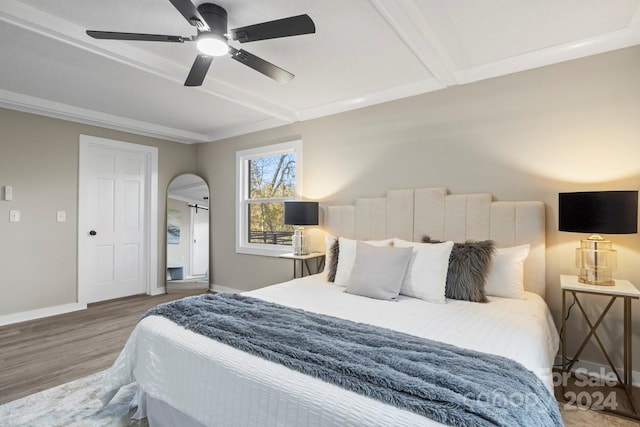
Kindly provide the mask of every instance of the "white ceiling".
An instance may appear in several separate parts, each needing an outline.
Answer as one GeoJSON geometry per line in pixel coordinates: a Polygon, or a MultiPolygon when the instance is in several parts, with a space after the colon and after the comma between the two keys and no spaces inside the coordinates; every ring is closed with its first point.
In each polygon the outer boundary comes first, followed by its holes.
{"type": "Polygon", "coordinates": [[[315,21],[316,34],[242,44],[242,48],[297,75],[294,80],[282,85],[227,57],[216,58],[201,88],[182,86],[197,52],[194,44],[96,40],[85,35],[86,29],[191,36],[196,31],[167,0],[0,0],[0,106],[187,143],[206,142],[344,111],[634,45],[640,44],[640,0],[266,0],[213,0],[228,11],[230,28],[306,13],[315,21]]]}

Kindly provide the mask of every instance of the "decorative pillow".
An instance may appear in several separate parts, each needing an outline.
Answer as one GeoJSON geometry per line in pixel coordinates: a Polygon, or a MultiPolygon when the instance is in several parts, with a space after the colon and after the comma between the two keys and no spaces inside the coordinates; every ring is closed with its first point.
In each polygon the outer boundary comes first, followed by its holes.
{"type": "Polygon", "coordinates": [[[361,242],[357,242],[357,251],[349,282],[346,288],[346,292],[357,295],[378,299],[389,300],[397,298],[412,254],[412,248],[377,247],[361,242]]]}
{"type": "MultiPolygon", "coordinates": [[[[339,241],[338,255],[338,259],[334,284],[341,286],[345,286],[348,284],[353,266],[356,256],[357,247],[356,244],[358,241],[341,237],[337,240],[339,241]]],[[[392,246],[393,240],[391,239],[385,239],[387,240],[371,241],[364,241],[364,243],[375,246],[384,247],[392,246]]]]}
{"type": "Polygon", "coordinates": [[[401,287],[400,294],[436,303],[445,303],[445,292],[447,273],[450,254],[453,246],[453,242],[446,242],[435,244],[418,243],[406,241],[399,239],[393,239],[394,247],[412,247],[412,255],[401,287]]]}
{"type": "Polygon", "coordinates": [[[339,249],[338,238],[332,235],[327,234],[325,240],[326,251],[325,254],[325,264],[324,273],[328,282],[334,282],[336,273],[338,258],[339,249]]]}
{"type": "Polygon", "coordinates": [[[497,248],[493,258],[493,263],[488,275],[486,285],[486,294],[493,296],[516,299],[524,299],[524,262],[529,254],[530,244],[523,245],[505,248],[497,248]]]}
{"type": "MultiPolygon", "coordinates": [[[[492,264],[492,258],[494,251],[494,242],[490,240],[483,241],[468,241],[464,243],[454,243],[450,256],[449,261],[445,292],[446,298],[476,302],[487,302],[485,290],[487,277],[492,264]]],[[[439,241],[430,239],[429,235],[423,237],[423,243],[442,243],[439,241]]]]}

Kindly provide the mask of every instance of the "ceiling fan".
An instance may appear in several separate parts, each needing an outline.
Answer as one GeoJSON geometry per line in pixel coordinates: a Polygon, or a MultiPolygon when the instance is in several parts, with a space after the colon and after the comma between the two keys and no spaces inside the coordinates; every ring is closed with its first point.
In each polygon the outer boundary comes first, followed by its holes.
{"type": "Polygon", "coordinates": [[[199,52],[185,82],[184,86],[201,86],[214,57],[230,54],[233,59],[281,83],[285,83],[294,78],[293,74],[242,49],[238,50],[228,44],[230,39],[241,43],[315,33],[315,26],[313,20],[306,14],[265,22],[229,30],[227,28],[227,13],[225,9],[213,3],[203,3],[197,7],[188,0],[169,0],[191,25],[197,27],[197,36],[180,36],[86,30],[87,35],[97,39],[151,41],[181,43],[195,40],[199,52]]]}

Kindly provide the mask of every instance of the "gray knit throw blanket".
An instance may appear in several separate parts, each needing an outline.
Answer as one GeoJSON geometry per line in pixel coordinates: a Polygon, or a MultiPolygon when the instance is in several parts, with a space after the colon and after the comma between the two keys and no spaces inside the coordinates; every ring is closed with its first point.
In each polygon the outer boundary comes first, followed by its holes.
{"type": "Polygon", "coordinates": [[[292,308],[241,295],[218,294],[190,297],[160,305],[148,311],[145,316],[155,315],[162,316],[192,331],[233,347],[349,390],[452,426],[563,426],[556,401],[536,375],[511,359],[469,350],[391,330],[292,308]]]}

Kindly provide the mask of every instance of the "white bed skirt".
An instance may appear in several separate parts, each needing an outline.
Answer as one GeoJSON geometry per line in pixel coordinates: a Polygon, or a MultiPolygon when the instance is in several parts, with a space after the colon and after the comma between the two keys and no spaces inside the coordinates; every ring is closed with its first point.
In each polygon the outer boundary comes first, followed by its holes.
{"type": "Polygon", "coordinates": [[[138,420],[147,418],[150,427],[206,427],[191,417],[177,410],[161,400],[153,398],[143,391],[139,389],[135,396],[133,404],[138,408],[132,418],[138,420]]]}

